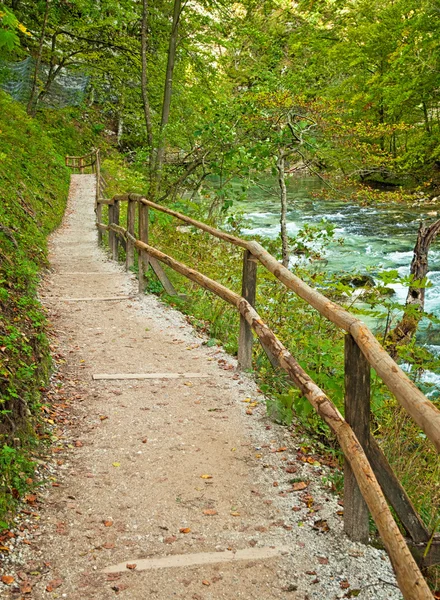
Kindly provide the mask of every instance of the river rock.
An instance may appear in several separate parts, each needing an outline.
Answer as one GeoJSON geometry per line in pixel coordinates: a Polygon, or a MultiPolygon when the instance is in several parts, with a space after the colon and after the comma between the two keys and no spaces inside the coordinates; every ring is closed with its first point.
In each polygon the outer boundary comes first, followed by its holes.
{"type": "Polygon", "coordinates": [[[365,287],[374,287],[375,285],[374,279],[370,275],[364,274],[358,274],[356,275],[349,275],[343,276],[340,280],[342,284],[350,286],[354,288],[365,287]]]}

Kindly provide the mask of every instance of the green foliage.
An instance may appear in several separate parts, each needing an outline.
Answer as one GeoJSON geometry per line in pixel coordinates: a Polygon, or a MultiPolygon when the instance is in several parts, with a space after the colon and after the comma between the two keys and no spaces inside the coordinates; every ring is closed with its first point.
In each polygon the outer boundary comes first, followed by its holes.
{"type": "Polygon", "coordinates": [[[5,52],[10,52],[20,43],[19,32],[28,35],[32,35],[23,24],[18,21],[13,12],[6,7],[3,3],[0,3],[0,55],[5,52]]]}

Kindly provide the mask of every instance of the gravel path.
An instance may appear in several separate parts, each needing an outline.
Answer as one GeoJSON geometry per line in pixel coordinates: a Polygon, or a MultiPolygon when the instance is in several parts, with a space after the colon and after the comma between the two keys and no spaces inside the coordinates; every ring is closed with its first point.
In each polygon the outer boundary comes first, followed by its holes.
{"type": "Polygon", "coordinates": [[[5,558],[1,573],[14,575],[14,583],[0,585],[0,596],[12,598],[67,598],[71,600],[105,600],[118,596],[126,600],[168,599],[219,600],[326,599],[347,598],[396,600],[401,598],[388,560],[383,551],[350,542],[343,536],[341,506],[326,484],[331,472],[293,433],[266,420],[264,400],[251,379],[237,372],[235,360],[217,348],[208,348],[179,313],[163,305],[153,296],[138,298],[134,279],[97,248],[93,209],[94,175],[73,175],[69,203],[64,223],[51,242],[51,270],[42,285],[41,295],[51,317],[57,348],[53,350],[60,365],[49,394],[54,405],[52,437],[52,460],[40,467],[51,479],[29,502],[9,546],[16,549],[5,558]],[[175,379],[93,380],[93,375],[100,374],[165,373],[177,375],[175,379]],[[189,372],[203,377],[184,377],[189,372]]]}

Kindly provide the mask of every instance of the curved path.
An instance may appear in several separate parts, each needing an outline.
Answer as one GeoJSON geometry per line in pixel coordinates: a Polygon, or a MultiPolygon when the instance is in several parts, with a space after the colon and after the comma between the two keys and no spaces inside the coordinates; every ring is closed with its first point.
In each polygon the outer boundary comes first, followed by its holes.
{"type": "Polygon", "coordinates": [[[57,335],[58,352],[64,356],[54,384],[56,397],[67,419],[57,422],[52,485],[42,490],[44,504],[39,515],[38,535],[28,551],[28,572],[41,570],[28,597],[79,600],[105,600],[117,596],[128,600],[169,599],[219,600],[326,599],[354,597],[361,599],[400,599],[387,557],[378,550],[349,542],[342,533],[341,507],[334,496],[321,485],[330,473],[288,430],[272,424],[265,418],[265,404],[252,380],[236,372],[234,360],[217,348],[207,348],[180,314],[160,304],[155,297],[137,298],[135,279],[109,260],[97,246],[93,211],[94,175],[73,175],[66,220],[51,242],[51,271],[43,284],[42,296],[57,335]],[[107,379],[109,375],[129,376],[135,374],[144,378],[107,379]]]}

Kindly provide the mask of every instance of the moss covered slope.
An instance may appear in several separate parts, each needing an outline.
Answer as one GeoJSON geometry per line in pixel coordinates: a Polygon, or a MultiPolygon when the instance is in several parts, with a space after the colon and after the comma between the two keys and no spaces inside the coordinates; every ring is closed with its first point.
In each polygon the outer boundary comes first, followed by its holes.
{"type": "Polygon", "coordinates": [[[64,153],[83,150],[77,140],[83,136],[72,123],[71,114],[52,111],[33,119],[27,116],[22,106],[0,91],[0,522],[26,487],[25,481],[32,469],[28,452],[34,441],[34,424],[39,412],[40,388],[47,383],[50,363],[48,344],[45,332],[46,318],[37,298],[38,272],[47,262],[47,236],[61,221],[67,197],[70,175],[64,164],[64,153]]]}

